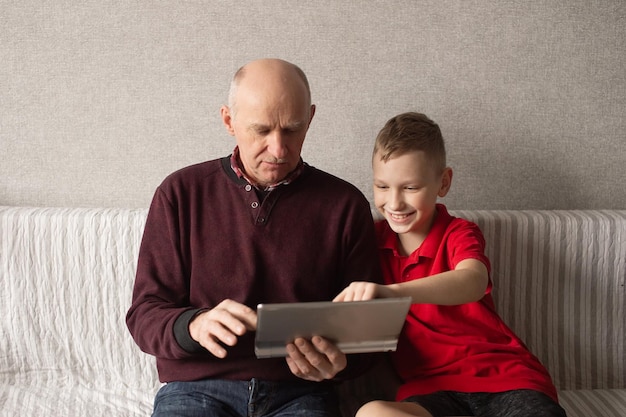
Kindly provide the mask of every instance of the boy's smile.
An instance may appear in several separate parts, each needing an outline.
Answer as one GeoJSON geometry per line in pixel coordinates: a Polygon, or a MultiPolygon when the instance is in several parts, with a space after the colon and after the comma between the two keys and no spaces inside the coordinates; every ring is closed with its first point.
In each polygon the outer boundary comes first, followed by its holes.
{"type": "Polygon", "coordinates": [[[436,213],[437,198],[445,196],[450,186],[452,172],[450,168],[446,168],[443,173],[439,173],[432,162],[427,159],[426,154],[422,151],[413,151],[402,155],[393,156],[386,161],[381,160],[380,154],[376,154],[373,159],[374,193],[375,206],[385,218],[393,231],[399,235],[402,249],[408,254],[412,252],[420,246],[430,229],[436,213]]]}

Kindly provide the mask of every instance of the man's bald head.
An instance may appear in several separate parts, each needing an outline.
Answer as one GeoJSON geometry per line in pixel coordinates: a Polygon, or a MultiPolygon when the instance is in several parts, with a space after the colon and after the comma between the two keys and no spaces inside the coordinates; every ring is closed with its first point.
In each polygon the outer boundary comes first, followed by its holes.
{"type": "Polygon", "coordinates": [[[230,109],[232,117],[235,117],[236,111],[237,97],[240,87],[244,83],[251,88],[260,88],[264,85],[271,85],[275,92],[276,87],[303,94],[307,101],[307,106],[310,107],[311,103],[311,92],[307,77],[303,70],[296,65],[284,60],[271,58],[266,58],[249,62],[240,68],[235,74],[231,82],[228,99],[228,105],[230,109]]]}

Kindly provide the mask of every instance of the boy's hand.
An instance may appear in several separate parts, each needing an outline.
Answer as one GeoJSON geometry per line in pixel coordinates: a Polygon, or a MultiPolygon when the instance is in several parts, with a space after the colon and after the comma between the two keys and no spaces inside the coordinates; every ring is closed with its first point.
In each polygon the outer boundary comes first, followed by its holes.
{"type": "Polygon", "coordinates": [[[369,282],[354,281],[332,300],[336,302],[340,301],[345,302],[370,300],[376,298],[384,298],[393,296],[389,292],[387,287],[385,286],[369,282]]]}

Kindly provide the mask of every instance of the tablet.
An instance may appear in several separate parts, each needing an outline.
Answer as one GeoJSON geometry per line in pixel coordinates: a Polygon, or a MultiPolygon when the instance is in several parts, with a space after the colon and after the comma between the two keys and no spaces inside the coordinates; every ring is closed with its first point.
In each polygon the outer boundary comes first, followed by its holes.
{"type": "Polygon", "coordinates": [[[384,351],[395,351],[399,335],[411,303],[411,298],[389,298],[350,302],[318,302],[261,304],[257,305],[257,329],[255,339],[255,353],[258,358],[286,356],[286,345],[298,337],[310,338],[315,335],[322,336],[334,342],[345,354],[384,351]]]}

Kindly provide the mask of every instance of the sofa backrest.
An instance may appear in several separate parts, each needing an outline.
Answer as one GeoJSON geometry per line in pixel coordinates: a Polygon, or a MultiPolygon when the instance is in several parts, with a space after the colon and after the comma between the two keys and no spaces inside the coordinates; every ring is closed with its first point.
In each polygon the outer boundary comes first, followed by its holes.
{"type": "MultiPolygon", "coordinates": [[[[74,380],[74,385],[96,388],[101,391],[111,387],[110,401],[114,400],[113,386],[126,385],[125,389],[138,393],[144,392],[153,397],[158,381],[153,358],[139,351],[125,327],[125,315],[130,303],[138,250],[147,210],[104,209],[0,207],[0,318],[0,374],[7,376],[7,381],[24,379],[41,380],[41,374],[47,373],[46,380],[65,382],[74,380]]],[[[128,398],[141,398],[141,395],[128,394],[128,398]]]]}
{"type": "MultiPolygon", "coordinates": [[[[105,386],[111,380],[127,381],[129,389],[154,393],[158,384],[153,358],[139,351],[127,331],[124,320],[131,298],[137,256],[147,210],[0,207],[0,340],[0,375],[11,375],[46,372],[105,386]]],[[[500,314],[549,369],[559,389],[590,388],[624,388],[625,345],[626,211],[454,211],[455,215],[477,222],[485,234],[488,254],[491,260],[494,295],[500,314]]]]}
{"type": "Polygon", "coordinates": [[[625,305],[626,255],[626,211],[454,211],[454,215],[475,221],[484,233],[487,245],[486,251],[492,264],[493,295],[498,311],[505,321],[525,342],[551,372],[554,382],[559,389],[585,389],[624,388],[626,375],[625,329],[626,325],[625,305]]]}

